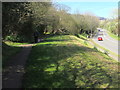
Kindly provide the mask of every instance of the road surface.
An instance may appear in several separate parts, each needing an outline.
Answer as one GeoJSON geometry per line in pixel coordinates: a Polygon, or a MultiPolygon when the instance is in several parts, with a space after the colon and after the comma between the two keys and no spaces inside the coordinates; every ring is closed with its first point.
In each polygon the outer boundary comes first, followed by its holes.
{"type": "Polygon", "coordinates": [[[99,29],[100,31],[99,30],[93,38],[93,41],[99,45],[109,50],[118,55],[120,55],[120,52],[118,48],[120,47],[118,46],[120,42],[120,41],[118,41],[112,38],[108,35],[106,30],[104,29],[99,29]],[[98,41],[98,37],[101,36],[103,39],[103,41],[98,41]]]}

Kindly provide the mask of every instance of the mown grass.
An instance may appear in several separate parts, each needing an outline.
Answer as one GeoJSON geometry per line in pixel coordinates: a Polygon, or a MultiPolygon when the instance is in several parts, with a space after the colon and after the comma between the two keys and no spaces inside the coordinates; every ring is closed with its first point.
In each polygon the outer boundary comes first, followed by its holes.
{"type": "Polygon", "coordinates": [[[21,43],[17,42],[5,41],[4,43],[10,46],[14,46],[19,47],[18,45],[23,45],[28,44],[30,43],[21,43]]]}
{"type": "Polygon", "coordinates": [[[118,62],[117,62],[106,55],[98,51],[89,45],[87,42],[85,44],[83,39],[80,39],[74,36],[68,35],[61,35],[59,36],[55,36],[48,38],[43,42],[39,43],[35,46],[32,49],[31,53],[27,62],[26,68],[26,72],[24,76],[23,83],[23,87],[26,88],[117,88],[119,83],[120,83],[118,79],[118,62]]]}
{"type": "Polygon", "coordinates": [[[117,57],[120,57],[120,55],[117,54],[101,46],[96,43],[92,40],[90,40],[95,46],[96,48],[96,46],[103,50],[105,51],[103,52],[108,52],[108,54],[111,54],[117,57]]]}

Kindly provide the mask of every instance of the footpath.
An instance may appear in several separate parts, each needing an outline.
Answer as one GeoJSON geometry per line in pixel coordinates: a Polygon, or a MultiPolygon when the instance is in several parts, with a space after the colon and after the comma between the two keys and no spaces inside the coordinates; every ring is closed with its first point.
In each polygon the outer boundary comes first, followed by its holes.
{"type": "Polygon", "coordinates": [[[12,57],[9,61],[7,65],[7,68],[3,71],[2,76],[2,87],[3,89],[8,88],[21,88],[22,84],[22,82],[23,78],[22,78],[25,72],[24,70],[26,62],[27,59],[29,55],[32,48],[33,44],[29,44],[27,45],[23,45],[19,46],[22,47],[22,50],[16,55],[12,57]]]}

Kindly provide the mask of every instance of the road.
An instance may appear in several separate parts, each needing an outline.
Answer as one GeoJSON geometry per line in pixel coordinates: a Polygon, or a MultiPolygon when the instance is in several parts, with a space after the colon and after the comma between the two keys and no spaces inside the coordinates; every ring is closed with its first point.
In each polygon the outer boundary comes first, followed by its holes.
{"type": "Polygon", "coordinates": [[[120,55],[120,51],[118,49],[118,43],[120,43],[120,41],[118,41],[112,38],[108,35],[106,30],[104,29],[100,29],[100,32],[99,30],[93,38],[93,41],[99,45],[113,52],[118,55],[120,55]],[[101,36],[103,39],[103,41],[98,41],[98,36],[101,36]],[[101,34],[102,32],[103,34],[104,35],[101,34]]]}

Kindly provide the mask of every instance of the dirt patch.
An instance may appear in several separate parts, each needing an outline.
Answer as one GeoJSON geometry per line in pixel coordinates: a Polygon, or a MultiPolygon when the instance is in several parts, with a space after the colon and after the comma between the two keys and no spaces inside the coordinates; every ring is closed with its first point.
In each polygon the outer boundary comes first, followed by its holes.
{"type": "Polygon", "coordinates": [[[27,45],[20,45],[23,47],[21,51],[16,55],[11,58],[11,61],[10,59],[7,65],[7,69],[6,67],[4,71],[3,70],[2,79],[2,83],[3,81],[2,86],[3,84],[2,88],[21,88],[22,82],[22,78],[24,73],[25,73],[24,69],[26,62],[27,59],[33,45],[31,44],[27,45]]]}

